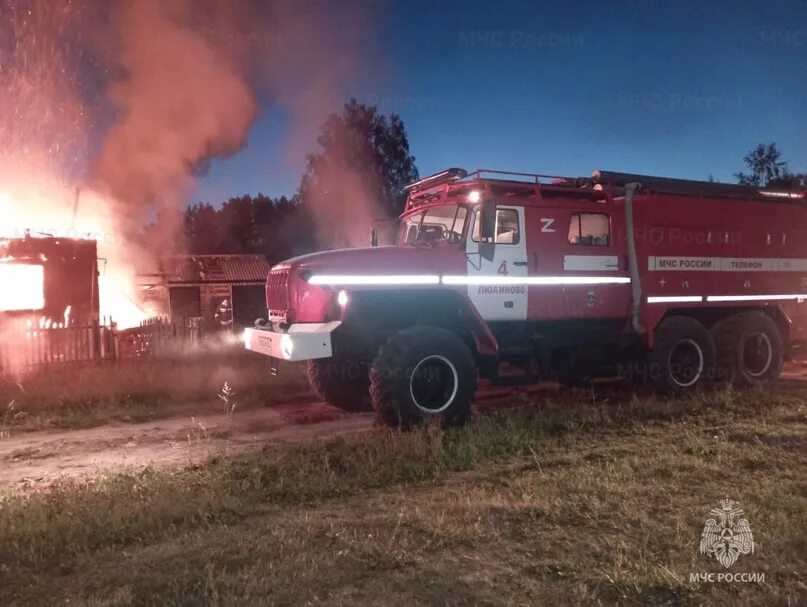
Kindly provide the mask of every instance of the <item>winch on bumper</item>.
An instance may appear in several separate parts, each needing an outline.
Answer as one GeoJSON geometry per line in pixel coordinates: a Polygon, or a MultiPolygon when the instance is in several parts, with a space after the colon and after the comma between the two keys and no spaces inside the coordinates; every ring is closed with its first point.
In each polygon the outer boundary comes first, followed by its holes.
{"type": "Polygon", "coordinates": [[[326,323],[303,323],[290,325],[286,331],[282,330],[278,327],[269,325],[246,329],[244,335],[244,342],[247,349],[273,358],[291,361],[299,361],[326,358],[333,356],[332,343],[332,332],[341,325],[341,321],[333,321],[326,323]]]}

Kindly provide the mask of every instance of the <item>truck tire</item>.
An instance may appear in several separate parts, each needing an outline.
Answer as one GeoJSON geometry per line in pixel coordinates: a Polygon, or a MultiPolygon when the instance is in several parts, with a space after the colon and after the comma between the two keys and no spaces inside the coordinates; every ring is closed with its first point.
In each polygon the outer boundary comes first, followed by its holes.
{"type": "Polygon", "coordinates": [[[767,315],[761,312],[752,311],[733,315],[719,321],[711,330],[716,345],[717,361],[717,377],[719,381],[749,386],[760,385],[778,378],[783,368],[784,350],[783,339],[775,322],[767,315]]]}
{"type": "Polygon", "coordinates": [[[310,386],[317,397],[334,406],[349,412],[366,411],[372,409],[368,403],[369,385],[369,372],[367,364],[344,358],[333,357],[308,361],[307,373],[310,386]]]}
{"type": "Polygon", "coordinates": [[[690,392],[704,386],[714,373],[716,355],[714,342],[709,332],[703,324],[692,318],[684,316],[673,316],[664,320],[655,331],[654,347],[648,358],[648,377],[652,386],[658,391],[669,394],[681,394],[690,392]]]}
{"type": "Polygon", "coordinates": [[[476,388],[477,371],[470,348],[455,334],[443,328],[419,325],[395,333],[380,350],[372,364],[370,372],[370,390],[373,407],[382,421],[394,427],[409,428],[418,425],[428,418],[439,418],[444,427],[464,425],[470,417],[471,404],[476,388]]]}

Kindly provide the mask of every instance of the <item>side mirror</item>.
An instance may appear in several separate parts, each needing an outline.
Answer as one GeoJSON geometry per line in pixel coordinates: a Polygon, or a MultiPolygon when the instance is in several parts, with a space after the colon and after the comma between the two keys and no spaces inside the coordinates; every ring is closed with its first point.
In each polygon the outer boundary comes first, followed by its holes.
{"type": "Polygon", "coordinates": [[[496,205],[495,201],[487,200],[482,205],[480,216],[480,239],[484,242],[494,242],[496,234],[496,205]]]}

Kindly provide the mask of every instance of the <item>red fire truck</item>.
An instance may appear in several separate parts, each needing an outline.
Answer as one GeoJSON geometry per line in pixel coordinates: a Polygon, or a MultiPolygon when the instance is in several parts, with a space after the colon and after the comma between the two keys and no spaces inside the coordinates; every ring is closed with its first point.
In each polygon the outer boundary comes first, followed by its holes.
{"type": "Polygon", "coordinates": [[[805,193],[599,171],[590,178],[571,178],[495,171],[450,169],[410,185],[397,245],[320,252],[291,259],[272,268],[265,285],[269,317],[244,333],[247,349],[286,361],[307,361],[311,387],[325,400],[348,410],[371,405],[382,419],[393,425],[410,426],[437,415],[448,425],[467,421],[478,377],[496,380],[502,363],[523,367],[525,382],[549,378],[566,384],[587,378],[620,375],[647,382],[662,392],[683,393],[719,382],[758,384],[778,378],[783,363],[807,337],[807,215],[805,193]]]}

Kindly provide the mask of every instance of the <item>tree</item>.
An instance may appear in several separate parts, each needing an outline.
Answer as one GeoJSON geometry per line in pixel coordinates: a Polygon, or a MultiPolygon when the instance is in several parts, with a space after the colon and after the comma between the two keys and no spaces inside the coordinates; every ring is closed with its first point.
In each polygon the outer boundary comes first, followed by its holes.
{"type": "Polygon", "coordinates": [[[248,195],[231,198],[223,204],[219,213],[221,225],[223,231],[225,252],[232,253],[250,253],[254,250],[255,240],[254,201],[252,197],[248,195]]]}
{"type": "Polygon", "coordinates": [[[246,195],[231,198],[217,208],[208,203],[197,203],[186,208],[184,218],[185,234],[189,252],[193,254],[265,254],[273,263],[316,249],[310,220],[296,197],[290,198],[283,196],[275,200],[260,193],[254,196],[246,195]]]}
{"type": "Polygon", "coordinates": [[[316,246],[311,221],[307,216],[297,197],[290,198],[283,196],[275,200],[260,194],[253,201],[255,228],[255,240],[254,245],[255,251],[263,254],[273,261],[279,261],[297,255],[315,250],[316,246]]]}
{"type": "Polygon", "coordinates": [[[406,185],[418,179],[415,158],[411,155],[403,122],[397,115],[385,116],[378,113],[377,108],[360,104],[353,98],[339,115],[331,114],[322,127],[318,139],[319,150],[308,156],[307,170],[302,179],[299,195],[274,199],[262,194],[232,197],[218,208],[208,203],[199,203],[186,208],[184,220],[185,234],[191,254],[255,253],[267,255],[271,261],[277,261],[325,246],[352,246],[369,243],[370,225],[375,221],[397,217],[403,209],[406,185]]]}
{"type": "Polygon", "coordinates": [[[222,237],[218,212],[210,203],[197,203],[186,208],[184,219],[184,229],[190,252],[195,254],[216,253],[222,249],[222,237]]]}
{"type": "Polygon", "coordinates": [[[769,144],[761,144],[744,157],[744,161],[751,173],[738,172],[735,176],[740,184],[761,187],[777,187],[794,188],[803,187],[807,182],[804,175],[795,174],[790,171],[786,162],[782,160],[782,154],[774,142],[769,144]]]}
{"type": "Polygon", "coordinates": [[[322,126],[317,140],[320,150],[307,156],[307,169],[300,186],[300,197],[305,208],[316,223],[318,239],[323,246],[354,246],[369,242],[370,225],[374,222],[397,216],[402,211],[405,200],[404,186],[418,179],[418,173],[403,122],[398,115],[393,114],[388,117],[380,114],[375,106],[368,106],[351,99],[344,107],[341,115],[331,114],[322,126]]]}

